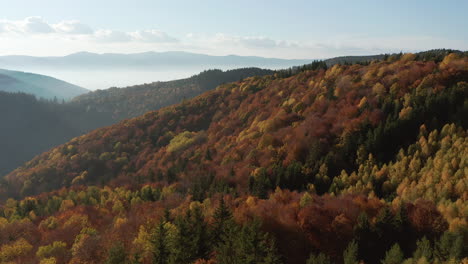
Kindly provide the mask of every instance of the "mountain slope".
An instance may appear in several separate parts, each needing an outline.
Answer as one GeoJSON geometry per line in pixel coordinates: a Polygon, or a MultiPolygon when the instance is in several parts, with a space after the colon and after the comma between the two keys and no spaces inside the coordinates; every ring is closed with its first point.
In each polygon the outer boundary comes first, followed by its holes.
{"type": "MultiPolygon", "coordinates": [[[[86,94],[64,104],[35,99],[31,96],[23,94],[16,94],[0,93],[1,108],[0,119],[4,127],[0,132],[0,176],[4,175],[40,153],[96,128],[114,124],[123,119],[137,116],[152,110],[156,110],[169,104],[178,103],[185,99],[191,98],[205,91],[213,89],[218,85],[223,83],[242,79],[249,76],[269,74],[273,71],[254,68],[248,68],[228,71],[210,70],[186,79],[167,82],[160,82],[119,89],[115,88],[104,91],[99,91],[86,94]]],[[[19,81],[8,76],[0,75],[0,86],[16,92],[19,81]]],[[[38,91],[35,86],[30,89],[38,91]]],[[[23,73],[18,74],[24,78],[23,73]]],[[[37,80],[36,75],[32,79],[37,80]]],[[[25,84],[20,87],[24,89],[25,84]]]]}
{"type": "Polygon", "coordinates": [[[60,104],[55,102],[36,99],[33,95],[20,93],[8,93],[0,91],[0,119],[2,123],[2,128],[0,131],[0,176],[4,175],[38,154],[67,141],[74,137],[89,131],[99,126],[106,121],[106,117],[98,113],[86,110],[85,108],[75,107],[65,104],[60,104]]]}
{"type": "Polygon", "coordinates": [[[238,191],[262,189],[277,186],[300,190],[312,182],[318,194],[326,192],[331,184],[330,180],[344,169],[350,171],[356,169],[356,153],[360,147],[364,153],[373,153],[379,162],[387,162],[401,148],[414,142],[420,125],[425,124],[431,129],[440,127],[450,121],[466,127],[467,69],[467,58],[449,54],[441,63],[413,61],[414,55],[408,54],[394,62],[376,62],[367,66],[355,65],[350,66],[336,65],[328,70],[306,71],[287,78],[270,76],[249,78],[244,81],[223,85],[196,98],[107,128],[97,130],[41,155],[7,176],[8,190],[20,194],[34,194],[78,183],[130,182],[151,180],[178,181],[188,188],[200,177],[212,174],[220,181],[236,187],[238,191]]]}
{"type": "Polygon", "coordinates": [[[367,263],[463,263],[467,261],[466,183],[468,94],[468,57],[452,54],[439,61],[414,61],[416,55],[406,54],[366,65],[336,65],[329,69],[301,70],[293,74],[289,71],[268,76],[251,78],[221,86],[191,100],[81,136],[36,158],[1,181],[1,192],[16,195],[40,194],[19,200],[9,199],[0,205],[0,260],[19,263],[51,262],[60,263],[150,263],[172,261],[176,263],[245,263],[250,260],[254,263],[345,263],[349,261],[367,263]]]}
{"type": "Polygon", "coordinates": [[[221,84],[240,80],[252,76],[260,76],[272,74],[273,70],[268,70],[256,68],[245,68],[225,71],[217,70],[208,70],[186,79],[164,82],[158,82],[121,88],[112,88],[104,90],[100,90],[79,96],[72,100],[72,104],[83,106],[89,109],[94,109],[100,112],[107,113],[113,117],[115,121],[138,116],[150,111],[159,109],[163,107],[178,103],[185,99],[189,99],[212,89],[221,84]]]}
{"type": "Polygon", "coordinates": [[[38,97],[49,99],[55,99],[53,98],[68,100],[74,97],[89,92],[86,89],[51,77],[37,74],[15,71],[0,69],[0,91],[13,92],[22,92],[32,94],[38,97]]]}

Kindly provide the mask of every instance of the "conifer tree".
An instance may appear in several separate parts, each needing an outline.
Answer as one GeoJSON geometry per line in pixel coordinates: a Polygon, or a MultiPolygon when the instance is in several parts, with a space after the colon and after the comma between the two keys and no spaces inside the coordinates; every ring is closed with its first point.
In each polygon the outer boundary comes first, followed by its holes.
{"type": "Polygon", "coordinates": [[[400,264],[403,262],[404,256],[399,245],[398,244],[394,244],[390,250],[388,251],[387,252],[384,259],[382,260],[382,264],[400,264]]]}
{"type": "Polygon", "coordinates": [[[353,239],[348,245],[343,254],[343,258],[344,264],[358,264],[358,244],[353,239]]]}
{"type": "Polygon", "coordinates": [[[323,253],[318,253],[320,254],[311,254],[309,258],[306,263],[307,264],[331,264],[331,261],[329,257],[323,253]]]}
{"type": "Polygon", "coordinates": [[[226,205],[224,199],[225,198],[221,198],[219,207],[215,210],[214,216],[214,221],[212,231],[212,235],[211,233],[213,244],[215,245],[220,242],[227,231],[228,222],[232,219],[232,214],[229,209],[226,205]]]}
{"type": "Polygon", "coordinates": [[[432,259],[432,248],[429,240],[425,237],[424,236],[421,240],[417,241],[417,247],[414,253],[413,252],[413,257],[415,260],[419,260],[420,258],[424,258],[428,261],[430,262],[432,259]]]}
{"type": "Polygon", "coordinates": [[[153,247],[153,264],[167,264],[169,259],[170,254],[169,247],[167,239],[167,231],[165,227],[165,223],[164,221],[160,221],[158,225],[151,235],[151,240],[153,247]]]}
{"type": "Polygon", "coordinates": [[[376,237],[368,218],[367,214],[365,212],[360,214],[358,218],[357,223],[354,229],[354,235],[356,243],[359,245],[358,252],[359,259],[363,259],[367,262],[371,262],[376,260],[372,250],[373,247],[376,240],[376,237]]]}
{"type": "Polygon", "coordinates": [[[126,255],[124,245],[123,247],[122,243],[116,243],[110,250],[108,254],[108,258],[107,259],[106,264],[120,264],[127,263],[127,257],[126,255]]]}

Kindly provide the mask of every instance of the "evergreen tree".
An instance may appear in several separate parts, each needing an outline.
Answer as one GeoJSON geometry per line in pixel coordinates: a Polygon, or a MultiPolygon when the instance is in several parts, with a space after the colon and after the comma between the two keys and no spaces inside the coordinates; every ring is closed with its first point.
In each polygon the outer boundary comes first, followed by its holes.
{"type": "Polygon", "coordinates": [[[237,224],[235,224],[233,220],[228,220],[224,225],[224,229],[222,234],[220,236],[220,242],[216,245],[215,249],[216,253],[216,259],[218,263],[225,264],[240,264],[244,263],[237,257],[237,252],[240,248],[237,248],[239,236],[241,229],[237,224]]]}
{"type": "Polygon", "coordinates": [[[108,254],[107,261],[104,263],[109,264],[120,264],[127,263],[127,257],[125,251],[125,249],[122,243],[115,243],[117,244],[113,245],[108,254]]]}
{"type": "Polygon", "coordinates": [[[404,256],[399,245],[395,243],[389,251],[388,250],[383,261],[382,260],[382,264],[400,264],[403,262],[404,256]]]}
{"type": "Polygon", "coordinates": [[[258,197],[262,199],[266,199],[268,196],[268,192],[272,187],[271,182],[268,176],[265,168],[262,168],[259,173],[258,175],[252,176],[249,179],[249,190],[251,194],[258,197]]]}
{"type": "Polygon", "coordinates": [[[318,253],[320,254],[311,254],[309,258],[306,263],[307,264],[330,264],[332,263],[329,257],[323,253],[318,253]]]}
{"type": "Polygon", "coordinates": [[[395,235],[396,239],[394,242],[400,245],[404,255],[408,256],[412,254],[414,243],[417,238],[415,235],[412,227],[408,217],[407,211],[402,204],[397,211],[394,220],[395,235]]]}
{"type": "Polygon", "coordinates": [[[424,257],[428,261],[430,262],[432,259],[432,248],[429,240],[425,237],[424,236],[421,240],[417,241],[417,247],[413,255],[413,257],[415,260],[419,260],[419,259],[424,257]]]}
{"type": "Polygon", "coordinates": [[[260,222],[257,220],[240,227],[232,222],[228,226],[226,234],[224,235],[221,243],[219,243],[216,249],[217,254],[216,258],[219,263],[228,264],[255,264],[259,263],[270,264],[277,264],[281,263],[280,257],[277,252],[274,240],[267,233],[260,231],[260,222]]]}
{"type": "Polygon", "coordinates": [[[191,237],[193,245],[194,250],[193,255],[193,260],[200,259],[207,259],[210,250],[209,243],[209,237],[208,228],[204,220],[204,217],[200,207],[198,206],[193,209],[192,217],[189,219],[189,228],[191,232],[191,237]]]}
{"type": "Polygon", "coordinates": [[[174,223],[177,228],[177,233],[174,242],[174,246],[171,251],[171,255],[170,262],[175,264],[180,263],[189,263],[192,259],[192,255],[194,250],[192,241],[191,240],[191,231],[187,219],[190,218],[191,214],[190,210],[187,210],[185,218],[181,216],[177,217],[174,223]]]}
{"type": "Polygon", "coordinates": [[[358,244],[353,239],[348,245],[343,254],[343,258],[344,264],[358,264],[358,244]]]}
{"type": "Polygon", "coordinates": [[[225,235],[227,226],[229,221],[232,219],[232,214],[229,209],[226,205],[224,199],[225,198],[221,198],[219,207],[215,210],[214,215],[214,221],[211,235],[213,244],[215,245],[221,241],[223,236],[225,235]]]}
{"type": "Polygon", "coordinates": [[[187,210],[185,216],[178,218],[175,223],[178,230],[175,240],[173,251],[171,258],[171,263],[190,263],[198,259],[206,259],[210,251],[208,229],[206,224],[200,207],[198,206],[191,210],[187,210]]]}
{"type": "Polygon", "coordinates": [[[267,243],[267,247],[265,252],[265,256],[262,262],[259,263],[266,264],[280,264],[282,263],[281,258],[277,251],[276,244],[275,240],[270,238],[269,243],[267,243]]]}
{"type": "Polygon", "coordinates": [[[374,262],[378,260],[380,256],[376,256],[372,250],[376,241],[376,235],[372,228],[367,215],[364,211],[358,217],[357,223],[354,229],[354,237],[356,242],[359,246],[358,251],[358,255],[359,259],[362,259],[369,263],[374,262]]]}
{"type": "Polygon", "coordinates": [[[167,239],[167,231],[165,227],[165,223],[164,221],[160,221],[158,225],[152,233],[151,236],[151,242],[153,246],[153,264],[167,264],[169,259],[170,253],[168,244],[167,239]]]}
{"type": "Polygon", "coordinates": [[[386,250],[392,246],[396,242],[396,238],[398,233],[396,227],[393,213],[389,207],[385,207],[379,211],[375,224],[375,230],[377,233],[378,244],[373,249],[376,255],[380,258],[384,255],[386,250]]]}
{"type": "Polygon", "coordinates": [[[458,233],[454,233],[447,231],[441,236],[439,241],[436,242],[436,247],[435,254],[438,259],[444,261],[451,259],[459,260],[467,252],[464,252],[464,247],[463,236],[458,233]]]}

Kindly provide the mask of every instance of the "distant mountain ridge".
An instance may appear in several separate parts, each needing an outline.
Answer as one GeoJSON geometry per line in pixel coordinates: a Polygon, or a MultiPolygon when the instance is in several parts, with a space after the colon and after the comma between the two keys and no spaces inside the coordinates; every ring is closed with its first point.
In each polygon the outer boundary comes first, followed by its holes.
{"type": "Polygon", "coordinates": [[[84,67],[99,68],[107,67],[110,68],[129,68],[134,67],[145,68],[149,68],[185,67],[205,65],[208,68],[216,68],[221,66],[240,67],[270,67],[279,68],[308,63],[311,60],[287,59],[268,58],[252,56],[240,56],[236,55],[218,56],[209,55],[177,51],[159,52],[154,52],[149,52],[128,54],[106,53],[101,54],[86,52],[80,52],[60,57],[40,57],[16,55],[4,56],[0,56],[0,67],[11,68],[27,65],[34,67],[40,66],[50,68],[58,67],[71,69],[84,67]]]}
{"type": "Polygon", "coordinates": [[[55,99],[53,98],[68,100],[79,95],[89,92],[89,90],[67,82],[51,77],[43,75],[25,72],[0,69],[0,91],[11,92],[21,92],[31,94],[41,98],[50,99],[55,99]]]}

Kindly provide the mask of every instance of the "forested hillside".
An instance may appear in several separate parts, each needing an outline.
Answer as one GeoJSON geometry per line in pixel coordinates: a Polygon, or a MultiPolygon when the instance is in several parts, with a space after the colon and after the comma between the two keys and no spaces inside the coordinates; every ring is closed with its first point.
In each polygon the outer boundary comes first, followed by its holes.
{"type": "Polygon", "coordinates": [[[0,191],[5,201],[0,212],[0,259],[5,262],[39,260],[48,263],[304,263],[457,263],[467,260],[467,223],[466,138],[468,122],[468,57],[462,53],[453,53],[438,59],[431,54],[423,58],[413,54],[386,56],[384,60],[352,65],[335,65],[330,68],[318,62],[308,67],[254,77],[220,86],[193,99],[80,136],[35,158],[5,177],[1,184],[0,191]]]}
{"type": "Polygon", "coordinates": [[[0,177],[11,171],[40,153],[44,152],[73,138],[99,126],[108,119],[99,113],[87,111],[80,107],[76,107],[51,100],[38,100],[32,95],[21,93],[8,93],[0,91],[0,118],[2,125],[0,132],[0,177]]]}
{"type": "MultiPolygon", "coordinates": [[[[251,76],[271,74],[272,70],[264,70],[256,68],[247,68],[227,71],[210,70],[186,79],[148,84],[125,88],[114,88],[104,91],[92,92],[82,96],[71,102],[62,102],[62,100],[38,100],[31,95],[0,92],[0,119],[3,125],[0,131],[0,177],[6,174],[41,153],[66,142],[72,138],[81,135],[94,129],[114,124],[125,118],[134,117],[153,110],[191,98],[205,91],[211,90],[220,84],[239,80],[251,76]]],[[[11,92],[16,91],[15,86],[16,80],[6,75],[4,79],[0,73],[0,89],[4,88],[11,92]]],[[[23,78],[30,75],[20,73],[23,78]]],[[[31,75],[35,81],[37,76],[31,75]]]]}
{"type": "Polygon", "coordinates": [[[266,69],[252,68],[238,69],[225,71],[219,70],[208,70],[186,79],[164,82],[157,82],[123,88],[112,88],[104,90],[100,90],[76,97],[72,103],[78,105],[100,112],[109,114],[115,122],[128,118],[139,116],[147,112],[159,109],[194,97],[212,89],[221,84],[242,80],[247,77],[268,75],[274,72],[266,69]]]}
{"type": "Polygon", "coordinates": [[[55,98],[60,101],[64,100],[68,100],[76,96],[89,92],[88,90],[78,86],[48,76],[25,72],[0,69],[0,91],[11,92],[21,92],[35,95],[39,98],[43,98],[51,100],[55,98]]]}

